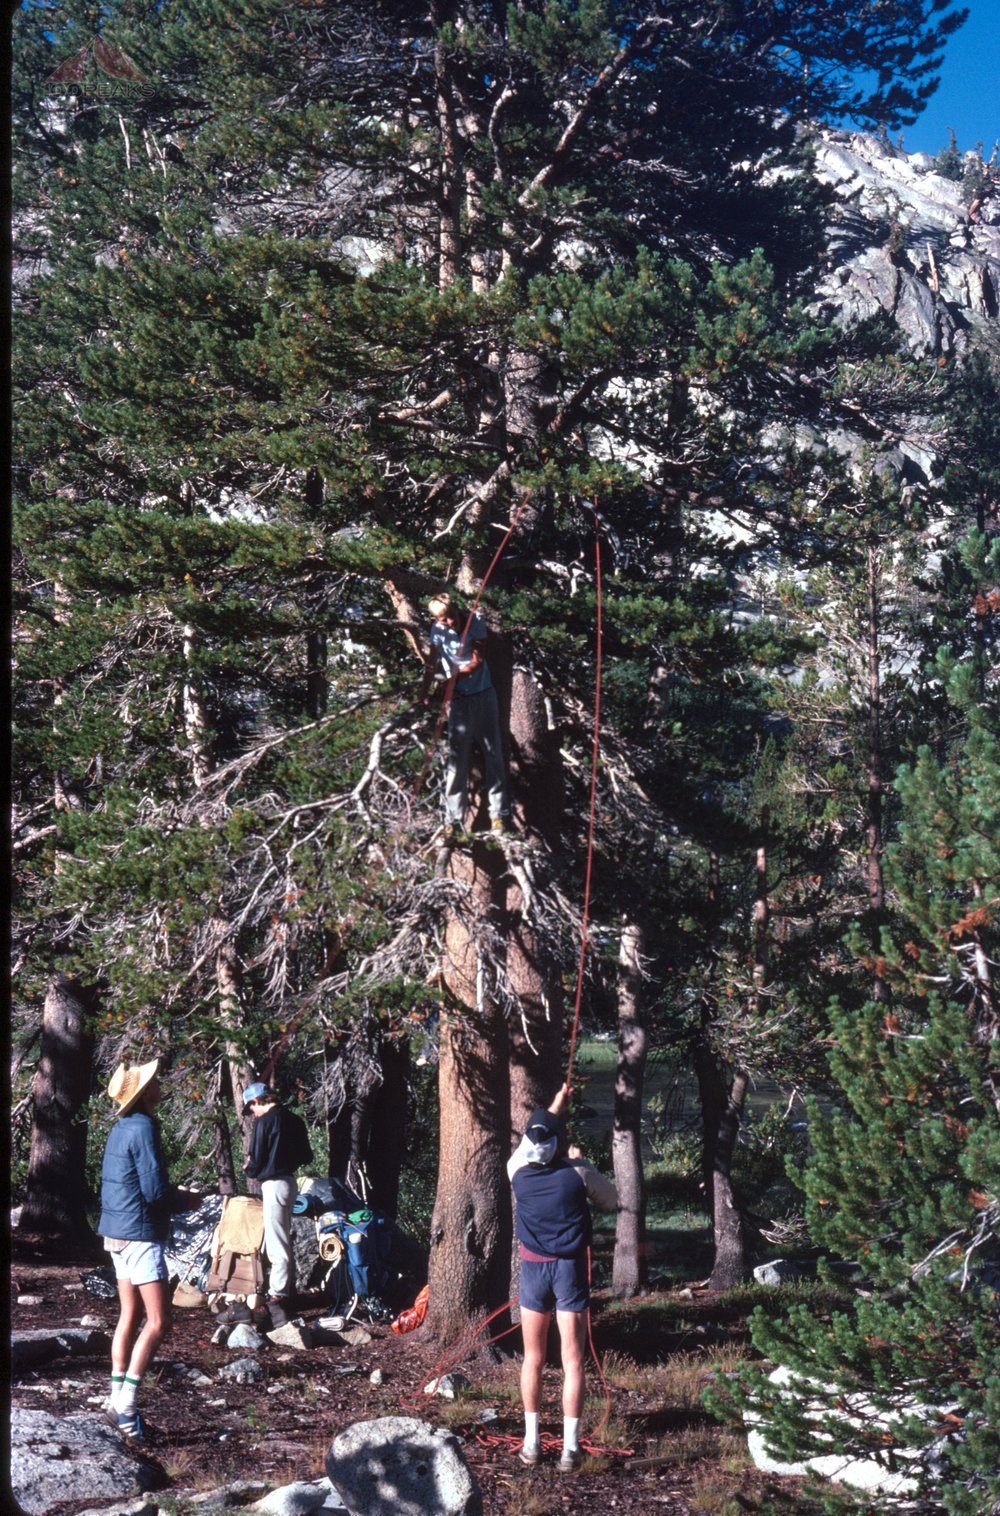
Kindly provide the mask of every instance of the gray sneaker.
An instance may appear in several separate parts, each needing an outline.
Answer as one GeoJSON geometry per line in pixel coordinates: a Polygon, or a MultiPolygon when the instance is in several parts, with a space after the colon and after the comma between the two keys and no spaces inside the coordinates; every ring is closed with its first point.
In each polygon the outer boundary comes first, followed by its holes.
{"type": "Polygon", "coordinates": [[[529,1467],[534,1467],[540,1465],[542,1458],[542,1454],[540,1446],[534,1446],[522,1444],[517,1456],[522,1463],[529,1467]]]}
{"type": "Polygon", "coordinates": [[[579,1466],[582,1460],[582,1452],[578,1449],[572,1449],[568,1450],[564,1450],[559,1460],[558,1467],[559,1471],[563,1473],[567,1473],[575,1471],[579,1466]]]}

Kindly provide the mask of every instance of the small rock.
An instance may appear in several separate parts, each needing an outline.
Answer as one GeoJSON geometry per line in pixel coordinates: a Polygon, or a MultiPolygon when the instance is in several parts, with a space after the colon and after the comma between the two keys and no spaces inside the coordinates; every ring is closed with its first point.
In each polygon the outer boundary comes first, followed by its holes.
{"type": "Polygon", "coordinates": [[[341,1340],[349,1346],[364,1346],[373,1340],[371,1335],[363,1326],[349,1325],[340,1334],[341,1340]]]}
{"type": "Polygon", "coordinates": [[[384,1380],[384,1376],[381,1369],[376,1368],[369,1376],[369,1381],[372,1385],[379,1386],[383,1384],[384,1380]]]}
{"type": "Polygon", "coordinates": [[[34,1307],[41,1306],[44,1302],[44,1297],[34,1294],[25,1294],[17,1296],[17,1305],[27,1307],[34,1307]]]}
{"type": "Polygon", "coordinates": [[[263,1381],[266,1373],[256,1358],[243,1358],[223,1366],[218,1371],[218,1378],[233,1381],[240,1384],[258,1383],[263,1381]]]}
{"type": "Polygon", "coordinates": [[[225,1345],[230,1329],[221,1324],[212,1335],[210,1339],[211,1343],[215,1345],[225,1345]]]}
{"type": "Polygon", "coordinates": [[[102,1329],[104,1325],[103,1319],[92,1314],[86,1314],[80,1320],[80,1327],[88,1329],[102,1329]]]}
{"type": "Polygon", "coordinates": [[[265,1346],[265,1339],[251,1324],[241,1323],[231,1329],[226,1339],[226,1347],[231,1350],[256,1351],[265,1346]]]}
{"type": "Polygon", "coordinates": [[[273,1330],[267,1334],[269,1341],[278,1346],[309,1350],[316,1344],[313,1332],[310,1327],[294,1322],[289,1323],[273,1330]]]}
{"type": "Polygon", "coordinates": [[[481,1424],[490,1424],[496,1422],[499,1418],[499,1413],[496,1408],[486,1407],[479,1412],[476,1418],[477,1422],[481,1424]]]}
{"type": "Polygon", "coordinates": [[[448,1373],[437,1379],[432,1379],[424,1388],[424,1393],[430,1395],[436,1395],[453,1401],[460,1393],[471,1388],[470,1381],[463,1375],[459,1373],[448,1373]]]}
{"type": "Polygon", "coordinates": [[[264,1516],[312,1516],[324,1507],[331,1493],[331,1486],[327,1479],[316,1481],[297,1481],[291,1484],[274,1490],[253,1504],[249,1509],[259,1512],[264,1516]]]}

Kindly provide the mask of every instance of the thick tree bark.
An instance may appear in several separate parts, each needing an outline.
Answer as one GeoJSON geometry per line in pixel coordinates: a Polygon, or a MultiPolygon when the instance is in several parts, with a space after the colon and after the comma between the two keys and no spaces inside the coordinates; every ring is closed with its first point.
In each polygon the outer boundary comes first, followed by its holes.
{"type": "Polygon", "coordinates": [[[95,1008],[95,991],[65,974],[58,974],[48,987],[43,1010],[40,1056],[32,1087],[33,1122],[26,1190],[19,1226],[21,1233],[42,1235],[57,1244],[79,1247],[95,1241],[86,1214],[87,1190],[85,1176],[87,1124],[78,1118],[89,1096],[92,1076],[93,1038],[88,1024],[95,1008]]]}
{"type": "Polygon", "coordinates": [[[465,851],[452,856],[453,876],[470,887],[465,917],[453,911],[447,924],[443,978],[456,1006],[443,1017],[439,1073],[440,1103],[440,1146],[437,1190],[430,1237],[428,1334],[445,1345],[462,1338],[472,1324],[508,1300],[511,1235],[510,1191],[505,1168],[509,1152],[509,1056],[506,1024],[492,991],[491,974],[482,933],[492,914],[494,881],[479,861],[465,851]]]}
{"type": "Polygon", "coordinates": [[[618,1057],[615,1089],[612,1158],[619,1203],[612,1273],[612,1289],[616,1295],[628,1297],[645,1290],[648,1280],[645,1228],[645,1188],[641,1149],[641,1119],[643,1084],[647,1047],[647,1035],[641,1001],[641,962],[642,934],[639,925],[627,922],[622,931],[619,956],[618,1011],[618,1057]]]}
{"type": "MultiPolygon", "coordinates": [[[[507,971],[511,990],[517,998],[519,1015],[511,1025],[511,1125],[518,1139],[532,1108],[548,1104],[561,1081],[563,991],[559,970],[546,953],[544,935],[533,925],[531,893],[534,882],[533,864],[526,858],[521,860],[507,887],[507,971]]],[[[512,671],[510,709],[510,778],[516,820],[528,842],[541,842],[548,853],[559,850],[564,808],[564,786],[558,734],[550,729],[543,693],[535,680],[523,669],[512,671]]]]}
{"type": "Polygon", "coordinates": [[[382,1081],[375,1094],[368,1154],[368,1167],[374,1204],[393,1218],[397,1216],[401,1167],[407,1134],[407,1105],[410,1065],[410,1053],[408,1040],[383,1040],[381,1047],[382,1081]]]}

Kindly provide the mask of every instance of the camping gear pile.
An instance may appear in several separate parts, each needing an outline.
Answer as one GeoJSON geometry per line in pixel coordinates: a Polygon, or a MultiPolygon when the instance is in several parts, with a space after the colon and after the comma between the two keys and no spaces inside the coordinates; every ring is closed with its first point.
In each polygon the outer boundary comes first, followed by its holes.
{"type": "Polygon", "coordinates": [[[384,1299],[391,1282],[389,1261],[392,1245],[392,1225],[387,1216],[368,1205],[341,1180],[331,1179],[303,1179],[293,1210],[297,1215],[310,1217],[314,1221],[321,1268],[321,1284],[332,1311],[346,1321],[354,1317],[377,1323],[390,1322],[393,1314],[384,1299]]]}

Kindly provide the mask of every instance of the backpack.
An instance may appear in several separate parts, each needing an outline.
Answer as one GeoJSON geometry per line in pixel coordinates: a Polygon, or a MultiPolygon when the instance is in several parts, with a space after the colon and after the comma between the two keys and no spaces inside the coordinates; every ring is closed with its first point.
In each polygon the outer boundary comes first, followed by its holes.
{"type": "Polygon", "coordinates": [[[262,1201],[257,1198],[237,1195],[225,1197],[221,1217],[212,1238],[210,1266],[203,1287],[207,1294],[219,1293],[242,1298],[264,1292],[265,1274],[261,1254],[264,1234],[262,1201]]]}

